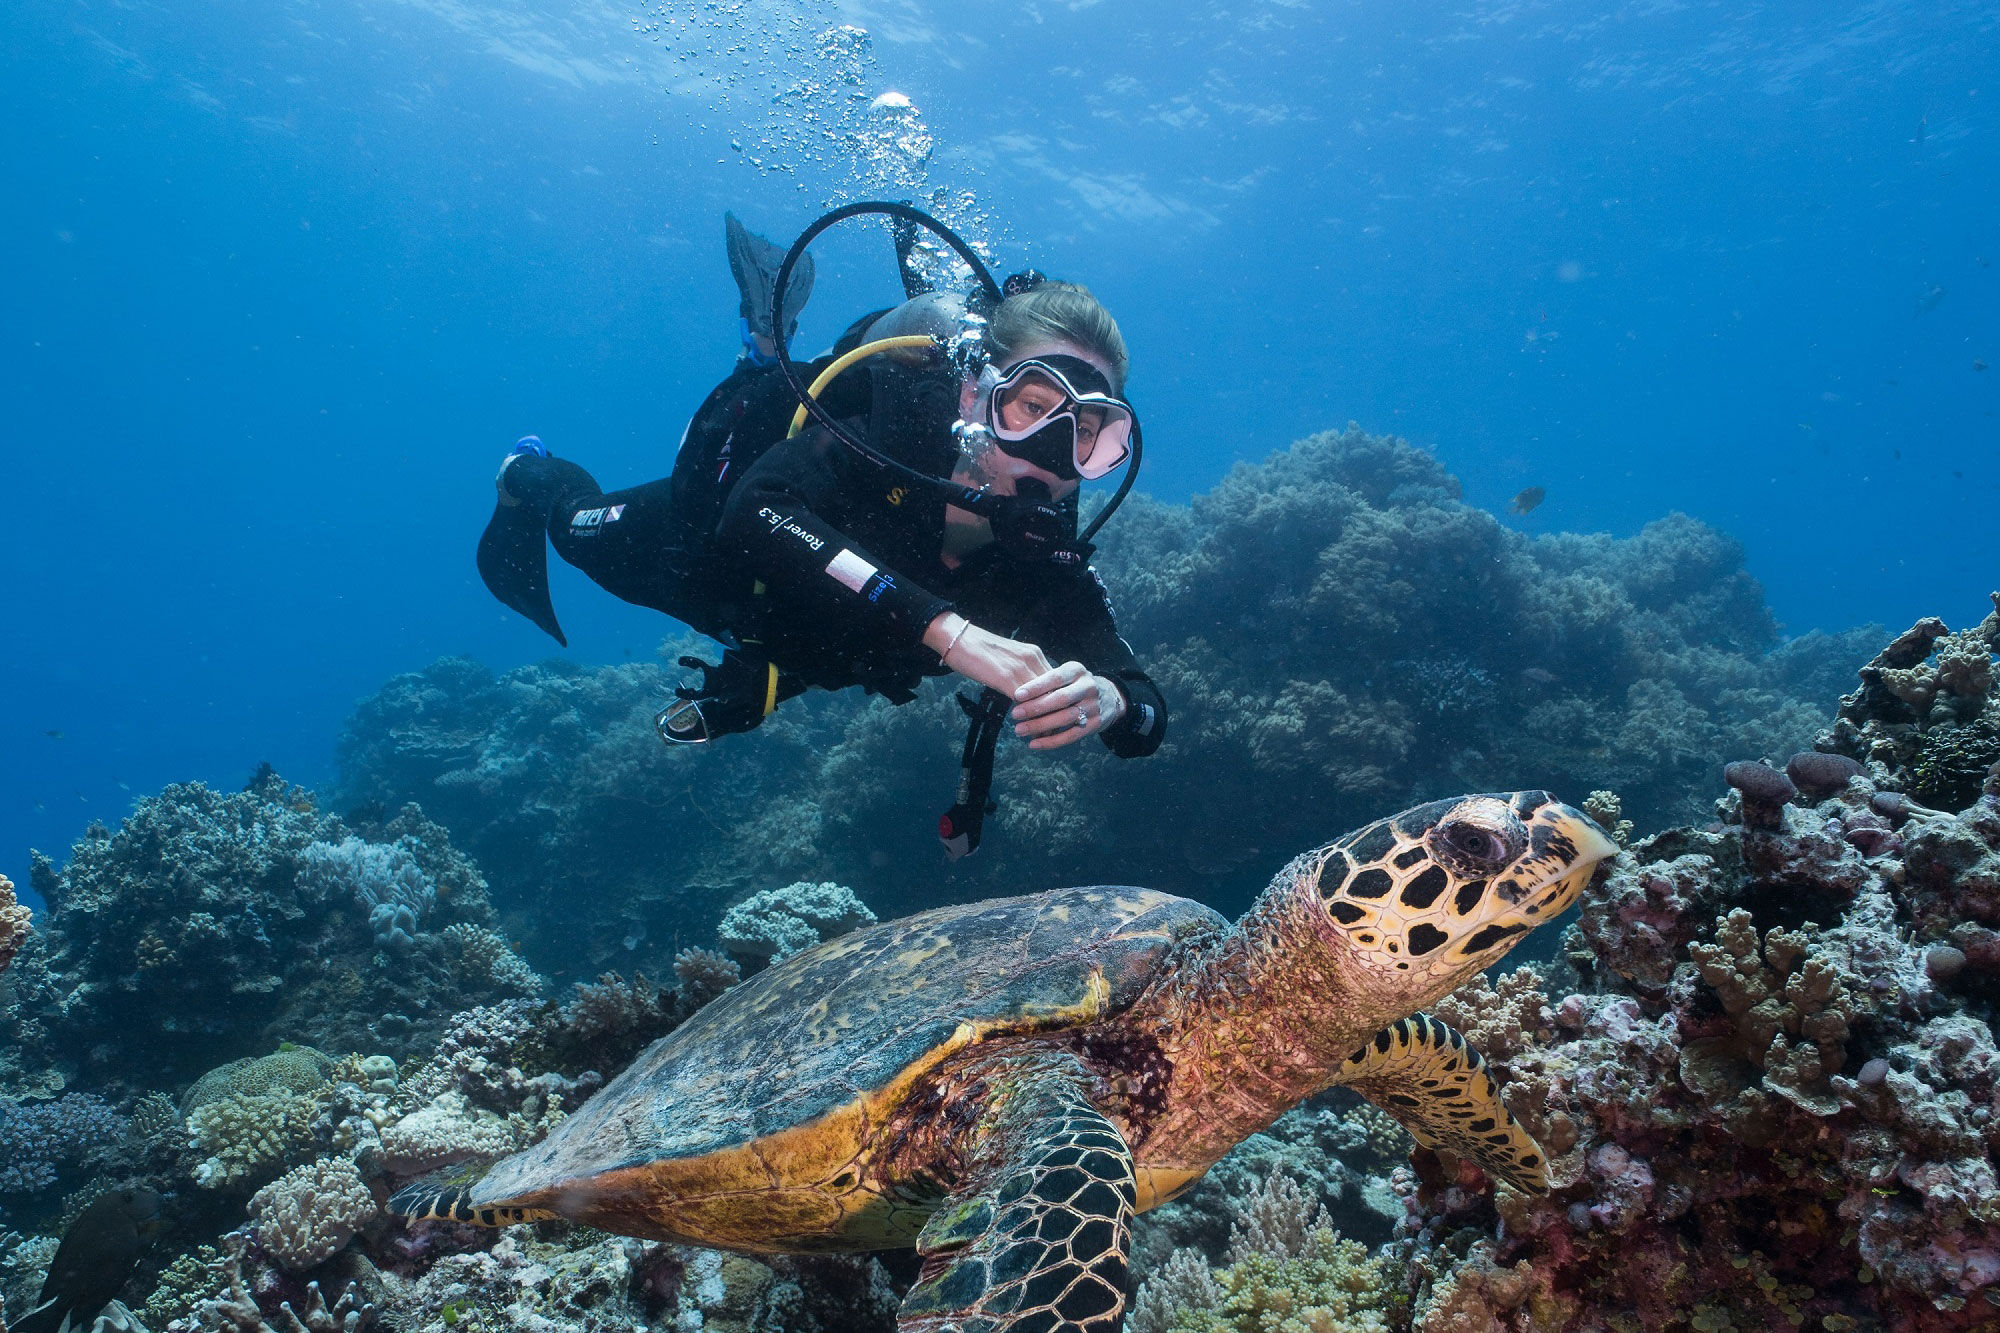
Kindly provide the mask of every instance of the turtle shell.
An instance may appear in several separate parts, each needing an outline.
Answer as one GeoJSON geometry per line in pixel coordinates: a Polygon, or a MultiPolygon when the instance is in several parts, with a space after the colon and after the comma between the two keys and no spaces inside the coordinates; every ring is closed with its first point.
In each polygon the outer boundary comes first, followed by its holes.
{"type": "Polygon", "coordinates": [[[782,961],[726,993],[650,1048],[539,1145],[500,1161],[470,1192],[470,1203],[550,1211],[619,1232],[746,1250],[849,1249],[908,1243],[927,1210],[887,1196],[868,1171],[867,1154],[918,1078],[948,1056],[982,1040],[1076,1027],[1123,1012],[1152,981],[1174,943],[1226,928],[1226,920],[1198,903],[1142,888],[1091,886],[945,908],[867,927],[782,961]]]}

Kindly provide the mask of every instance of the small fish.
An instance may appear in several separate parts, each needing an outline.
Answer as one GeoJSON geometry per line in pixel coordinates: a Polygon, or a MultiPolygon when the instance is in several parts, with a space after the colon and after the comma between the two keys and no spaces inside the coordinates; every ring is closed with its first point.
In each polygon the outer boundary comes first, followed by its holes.
{"type": "Polygon", "coordinates": [[[1941,285],[1932,285],[1920,294],[1916,303],[1916,313],[1920,315],[1936,308],[1946,295],[1946,289],[1941,285]]]}
{"type": "Polygon", "coordinates": [[[1556,674],[1544,668],[1532,666],[1522,670],[1519,674],[1523,680],[1538,685],[1546,686],[1556,683],[1559,678],[1556,674]]]}
{"type": "Polygon", "coordinates": [[[45,731],[45,736],[51,739],[58,740],[62,740],[66,738],[63,731],[56,729],[50,729],[45,731]]]}
{"type": "Polygon", "coordinates": [[[1546,489],[1539,486],[1531,486],[1520,491],[1511,501],[1509,507],[1512,512],[1518,515],[1525,515],[1541,505],[1546,497],[1546,489]]]}
{"type": "Polygon", "coordinates": [[[1988,363],[1983,359],[1979,358],[1975,358],[1972,363],[1972,369],[1976,371],[1985,371],[1988,367],[1988,363]]]}
{"type": "Polygon", "coordinates": [[[57,1333],[67,1321],[71,1328],[88,1328],[104,1305],[116,1297],[128,1281],[142,1252],[162,1228],[161,1195],[150,1189],[142,1187],[108,1192],[88,1205],[66,1231],[43,1282],[37,1305],[12,1325],[15,1333],[57,1333]]]}

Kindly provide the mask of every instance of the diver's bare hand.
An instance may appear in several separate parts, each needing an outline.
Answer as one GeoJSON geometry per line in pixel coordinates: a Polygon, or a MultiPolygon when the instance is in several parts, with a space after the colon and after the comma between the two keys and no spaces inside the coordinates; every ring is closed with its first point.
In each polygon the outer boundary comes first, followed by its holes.
{"type": "Polygon", "coordinates": [[[1030,749],[1045,750],[1066,746],[1115,724],[1127,709],[1123,694],[1112,680],[1092,673],[1080,662],[1069,661],[1029,680],[1014,692],[1015,705],[1011,712],[1017,734],[1030,740],[1030,749]]]}
{"type": "Polygon", "coordinates": [[[1017,690],[1052,670],[1046,656],[1038,646],[997,635],[972,624],[957,614],[949,611],[935,619],[924,635],[924,643],[939,654],[944,665],[975,682],[993,689],[1010,698],[1019,698],[1017,690]]]}

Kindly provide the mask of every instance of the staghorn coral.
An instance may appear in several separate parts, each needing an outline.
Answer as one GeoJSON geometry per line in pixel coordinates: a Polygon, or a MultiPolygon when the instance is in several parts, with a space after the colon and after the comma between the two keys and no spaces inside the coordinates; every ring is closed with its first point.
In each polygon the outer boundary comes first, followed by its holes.
{"type": "Polygon", "coordinates": [[[287,1270],[304,1271],[325,1262],[350,1242],[358,1230],[378,1213],[376,1201],[353,1163],[345,1158],[325,1158],[293,1169],[253,1195],[247,1207],[258,1246],[287,1270]]]}
{"type": "Polygon", "coordinates": [[[12,881],[0,874],[0,973],[5,971],[28,938],[31,930],[31,914],[28,908],[17,901],[12,881]]]}
{"type": "Polygon", "coordinates": [[[718,934],[725,949],[741,956],[777,961],[877,919],[875,915],[852,891],[837,883],[799,881],[779,889],[761,891],[731,908],[722,920],[718,934]]]}

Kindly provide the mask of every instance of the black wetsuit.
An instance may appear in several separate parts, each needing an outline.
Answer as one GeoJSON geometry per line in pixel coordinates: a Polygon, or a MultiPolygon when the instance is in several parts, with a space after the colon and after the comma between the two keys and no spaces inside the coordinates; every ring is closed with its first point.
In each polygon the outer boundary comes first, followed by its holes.
{"type": "MultiPolygon", "coordinates": [[[[778,699],[811,687],[839,689],[855,685],[905,703],[926,676],[950,674],[921,638],[935,616],[952,609],[987,630],[1035,644],[1054,662],[1076,660],[1118,684],[1129,705],[1119,722],[1099,733],[1107,747],[1124,758],[1151,754],[1165,737],[1166,702],[1118,635],[1104,587],[1087,564],[1018,560],[990,542],[952,568],[942,561],[946,501],[940,493],[885,472],[815,426],[784,440],[795,402],[778,371],[742,367],[712,393],[692,422],[671,478],[605,493],[582,467],[565,460],[524,455],[508,466],[505,490],[546,522],[548,538],[563,558],[622,600],[657,609],[780,669],[778,699]]],[[[931,475],[948,475],[958,453],[948,425],[956,414],[956,381],[945,371],[907,371],[845,372],[822,401],[852,429],[868,432],[876,447],[931,475]]]]}

